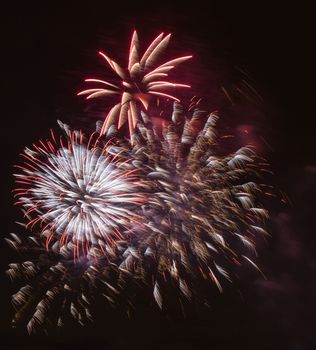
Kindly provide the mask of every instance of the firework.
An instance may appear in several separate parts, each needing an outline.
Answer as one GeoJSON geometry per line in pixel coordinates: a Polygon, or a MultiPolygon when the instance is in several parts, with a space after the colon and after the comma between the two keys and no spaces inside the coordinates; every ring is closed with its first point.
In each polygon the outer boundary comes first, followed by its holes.
{"type": "Polygon", "coordinates": [[[183,87],[191,87],[188,85],[175,83],[166,80],[169,72],[179,64],[191,58],[193,56],[185,56],[176,58],[157,66],[157,63],[162,53],[166,48],[170,40],[171,34],[166,36],[162,33],[152,42],[142,56],[139,53],[138,35],[135,30],[132,37],[128,61],[128,65],[126,69],[121,68],[118,64],[102,52],[99,53],[118,76],[121,81],[116,84],[100,79],[86,79],[85,81],[99,84],[99,87],[85,90],[78,93],[78,95],[87,95],[87,99],[115,95],[121,100],[108,112],[102,127],[101,134],[105,133],[112,124],[116,123],[119,130],[128,120],[130,137],[132,137],[136,124],[141,118],[141,111],[147,110],[149,105],[150,97],[157,97],[170,99],[180,102],[178,98],[170,94],[168,90],[183,87]]]}
{"type": "MultiPolygon", "coordinates": [[[[126,244],[122,242],[111,248],[111,254],[104,255],[102,250],[95,247],[90,249],[88,253],[73,261],[73,248],[72,243],[65,244],[61,250],[54,248],[47,252],[46,245],[46,238],[42,235],[37,235],[25,237],[12,233],[10,239],[6,239],[9,245],[22,256],[30,259],[20,263],[11,263],[6,271],[11,280],[24,284],[12,297],[12,303],[15,310],[13,325],[17,327],[26,325],[28,333],[49,332],[52,328],[75,322],[83,325],[92,322],[96,303],[101,301],[109,308],[118,307],[118,298],[125,284],[125,276],[116,265],[120,257],[120,253],[126,244]]],[[[124,299],[120,301],[120,306],[125,305],[128,310],[128,295],[124,295],[124,299]]],[[[57,243],[56,236],[51,239],[57,243]]]]}
{"type": "Polygon", "coordinates": [[[186,117],[181,106],[175,102],[174,111],[170,122],[165,123],[162,140],[149,125],[139,124],[134,148],[142,149],[142,162],[152,182],[153,193],[150,201],[146,204],[143,215],[148,219],[145,228],[130,238],[129,253],[121,265],[131,273],[136,274],[142,271],[142,277],[146,284],[151,286],[154,299],[160,308],[172,307],[174,300],[170,301],[168,291],[178,295],[178,301],[182,305],[187,299],[198,303],[208,301],[209,290],[213,285],[222,293],[224,284],[232,282],[238,275],[238,268],[247,265],[260,271],[254,261],[256,254],[256,241],[267,234],[264,228],[268,213],[259,203],[262,194],[261,177],[265,170],[266,165],[255,153],[251,147],[244,147],[227,156],[217,155],[216,149],[217,145],[215,131],[216,114],[211,114],[207,117],[205,112],[194,110],[192,117],[186,117]]]}
{"type": "Polygon", "coordinates": [[[123,150],[115,146],[110,140],[102,144],[99,137],[91,136],[89,140],[85,140],[83,133],[70,131],[68,127],[61,124],[66,132],[66,138],[62,138],[57,142],[53,133],[51,139],[44,142],[40,141],[38,145],[34,144],[34,150],[26,149],[22,156],[27,160],[22,166],[17,166],[21,173],[15,174],[16,182],[20,187],[15,190],[18,204],[24,208],[25,215],[29,220],[26,228],[32,228],[36,225],[41,227],[41,233],[46,235],[46,249],[52,244],[52,237],[56,235],[60,238],[55,243],[60,248],[70,240],[73,244],[73,251],[74,259],[78,258],[80,254],[86,254],[92,246],[98,246],[102,249],[112,246],[116,240],[123,239],[123,231],[127,232],[131,222],[138,222],[140,207],[145,200],[141,192],[146,186],[146,181],[140,182],[140,168],[134,165],[132,161],[122,154],[123,150]]]}
{"type": "Polygon", "coordinates": [[[16,309],[15,322],[26,322],[29,333],[40,327],[46,328],[51,324],[62,325],[69,315],[81,324],[92,319],[91,305],[102,295],[107,305],[123,307],[127,313],[136,304],[137,294],[150,296],[150,303],[170,313],[177,306],[184,312],[186,304],[203,305],[210,303],[210,291],[223,292],[226,285],[239,278],[240,269],[247,266],[261,272],[255,261],[257,242],[268,234],[264,227],[269,214],[260,202],[265,191],[263,177],[268,164],[256,155],[252,147],[243,147],[231,154],[223,155],[218,150],[220,144],[217,138],[215,128],[218,117],[216,113],[209,114],[196,108],[199,103],[194,100],[187,110],[179,104],[179,100],[169,93],[169,89],[190,86],[168,82],[167,77],[169,71],[192,56],[179,57],[160,65],[156,65],[171,36],[160,34],[140,57],[137,34],[133,32],[127,69],[123,69],[104,53],[100,53],[122,81],[118,84],[98,79],[87,79],[86,81],[100,84],[100,88],[88,89],[79,93],[89,99],[104,96],[116,95],[119,101],[108,113],[95,132],[88,138],[80,131],[72,131],[64,124],[60,123],[66,134],[58,139],[53,132],[50,139],[33,145],[33,149],[26,149],[23,154],[25,161],[15,176],[19,186],[16,190],[17,204],[21,205],[28,222],[24,227],[37,231],[25,239],[13,234],[8,243],[15,249],[30,257],[26,262],[11,264],[7,274],[12,278],[26,280],[26,285],[13,295],[13,304],[16,309]],[[149,108],[150,96],[174,100],[172,116],[163,120],[162,132],[154,127],[149,108]],[[127,121],[130,139],[121,138],[118,131],[127,121]]]}

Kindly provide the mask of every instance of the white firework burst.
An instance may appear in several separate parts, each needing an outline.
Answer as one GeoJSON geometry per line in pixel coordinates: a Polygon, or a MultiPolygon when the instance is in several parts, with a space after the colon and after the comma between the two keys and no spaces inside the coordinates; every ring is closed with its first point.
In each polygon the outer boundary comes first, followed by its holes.
{"type": "Polygon", "coordinates": [[[66,145],[61,138],[59,149],[52,133],[52,141],[40,142],[38,146],[34,145],[35,150],[26,149],[23,155],[27,160],[24,166],[17,166],[22,170],[22,174],[15,174],[17,183],[22,184],[21,188],[16,189],[16,195],[19,199],[17,203],[22,205],[29,220],[28,227],[32,227],[37,224],[41,224],[41,231],[47,238],[47,248],[54,234],[59,236],[57,243],[61,247],[70,240],[74,245],[74,257],[78,257],[81,253],[88,253],[90,246],[98,245],[104,251],[113,245],[115,241],[123,238],[123,234],[128,231],[129,224],[137,222],[140,217],[138,208],[145,200],[140,190],[145,187],[145,182],[141,185],[139,178],[140,168],[135,166],[118,152],[114,152],[115,146],[109,141],[102,146],[98,146],[100,139],[92,141],[93,137],[86,143],[82,132],[70,132],[66,126],[67,136],[66,145]]]}

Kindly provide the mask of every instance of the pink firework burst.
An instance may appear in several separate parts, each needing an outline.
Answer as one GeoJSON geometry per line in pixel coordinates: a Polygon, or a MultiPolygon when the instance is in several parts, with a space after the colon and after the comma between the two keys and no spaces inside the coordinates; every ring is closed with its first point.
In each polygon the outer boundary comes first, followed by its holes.
{"type": "Polygon", "coordinates": [[[189,88],[189,85],[172,82],[168,81],[168,73],[179,64],[191,58],[193,56],[184,56],[173,59],[158,66],[157,62],[170,41],[171,34],[164,36],[164,33],[159,34],[157,38],[152,42],[142,56],[139,52],[138,32],[134,31],[131,41],[127,68],[123,68],[101,51],[99,53],[118,76],[120,81],[117,85],[104,80],[92,78],[86,79],[85,82],[97,83],[99,87],[87,89],[78,93],[78,95],[87,95],[87,99],[114,95],[118,97],[119,102],[113,106],[107,114],[100,134],[105,134],[112,124],[116,124],[119,130],[128,121],[129,131],[131,138],[134,133],[135,126],[141,117],[141,112],[148,109],[150,97],[165,98],[180,102],[178,98],[170,93],[170,90],[177,88],[189,88]]]}

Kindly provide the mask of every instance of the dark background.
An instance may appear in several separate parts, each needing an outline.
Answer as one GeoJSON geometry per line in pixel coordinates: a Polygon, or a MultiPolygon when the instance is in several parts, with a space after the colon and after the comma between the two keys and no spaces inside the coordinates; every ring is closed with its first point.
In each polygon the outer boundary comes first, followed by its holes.
{"type": "MultiPolygon", "coordinates": [[[[236,119],[228,112],[226,122],[237,135],[245,127],[259,135],[264,135],[265,152],[275,173],[275,184],[287,194],[290,200],[289,207],[273,208],[272,217],[273,235],[261,255],[261,266],[269,279],[265,281],[257,277],[244,283],[241,297],[228,293],[216,302],[212,314],[186,320],[168,321],[158,315],[142,316],[131,322],[107,318],[98,320],[96,328],[63,331],[50,337],[29,337],[10,328],[11,309],[9,296],[15,289],[1,272],[1,328],[0,349],[56,349],[70,347],[97,349],[176,349],[312,349],[315,345],[316,277],[315,214],[316,155],[314,79],[315,61],[312,56],[315,32],[313,10],[303,4],[291,5],[273,5],[266,2],[241,3],[192,1],[186,4],[174,2],[104,2],[74,2],[60,3],[54,2],[2,5],[3,25],[2,56],[5,60],[2,66],[2,85],[4,90],[2,106],[1,129],[2,173],[1,177],[2,203],[1,217],[3,237],[18,229],[14,221],[20,218],[19,210],[12,205],[13,166],[19,159],[19,154],[25,146],[47,135],[50,127],[55,127],[57,117],[74,126],[90,127],[86,115],[98,116],[98,110],[87,111],[87,105],[74,94],[83,87],[82,80],[90,73],[98,73],[104,68],[95,52],[102,49],[122,62],[126,54],[132,29],[137,28],[141,39],[147,43],[161,31],[174,33],[170,52],[181,55],[193,53],[195,62],[184,67],[193,73],[183,73],[180,79],[192,78],[194,84],[207,96],[209,90],[213,108],[220,109],[221,101],[214,90],[234,79],[234,66],[241,67],[248,73],[264,100],[259,113],[255,113],[253,106],[245,107],[236,119]]],[[[11,258],[10,250],[3,244],[1,252],[1,271],[5,269],[11,258]]]]}

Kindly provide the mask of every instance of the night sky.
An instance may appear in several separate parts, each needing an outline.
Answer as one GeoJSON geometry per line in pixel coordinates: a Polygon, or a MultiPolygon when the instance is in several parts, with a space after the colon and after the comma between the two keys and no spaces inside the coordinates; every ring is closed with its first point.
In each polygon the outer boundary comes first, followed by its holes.
{"type": "Polygon", "coordinates": [[[50,127],[56,128],[56,119],[60,119],[75,127],[91,128],[100,113],[97,107],[92,107],[75,95],[83,86],[82,81],[90,73],[100,73],[104,67],[96,53],[101,49],[122,62],[126,55],[132,30],[137,28],[141,41],[148,43],[161,31],[174,33],[170,44],[171,56],[194,53],[193,61],[186,65],[181,80],[188,80],[210,100],[209,108],[218,109],[221,115],[221,127],[224,132],[233,133],[243,141],[241,134],[246,127],[260,142],[262,151],[268,159],[275,175],[273,184],[289,197],[288,205],[272,205],[271,225],[272,237],[260,251],[259,263],[267,276],[267,281],[258,276],[251,276],[238,286],[238,291],[229,291],[215,301],[212,312],[191,318],[171,320],[143,310],[132,322],[114,315],[98,315],[96,325],[83,329],[74,327],[56,332],[47,337],[29,337],[21,330],[12,330],[10,324],[12,313],[9,297],[15,289],[3,272],[12,260],[12,253],[1,239],[1,349],[67,349],[75,346],[79,349],[281,349],[297,350],[315,348],[316,274],[316,229],[315,210],[316,186],[315,88],[315,61],[312,56],[315,30],[312,10],[302,4],[278,6],[265,2],[241,3],[193,1],[184,5],[179,2],[85,2],[69,2],[65,5],[54,1],[40,5],[30,2],[2,5],[3,23],[2,56],[5,60],[1,68],[4,76],[1,128],[2,172],[1,178],[2,202],[1,218],[3,237],[19,230],[15,222],[21,219],[20,210],[13,205],[13,165],[19,161],[19,154],[25,146],[47,135],[50,127]],[[247,72],[247,76],[264,100],[257,104],[237,103],[235,115],[217,92],[221,86],[233,86],[240,77],[239,68],[247,72]]]}

